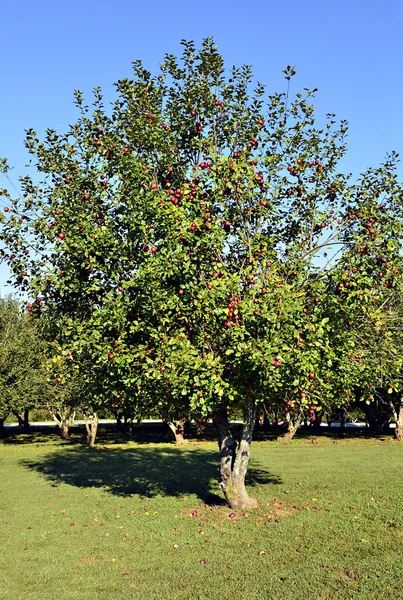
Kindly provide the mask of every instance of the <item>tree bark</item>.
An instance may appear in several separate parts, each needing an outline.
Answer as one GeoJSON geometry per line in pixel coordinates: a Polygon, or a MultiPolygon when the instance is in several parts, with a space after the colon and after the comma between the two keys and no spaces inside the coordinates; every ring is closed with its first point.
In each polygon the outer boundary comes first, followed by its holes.
{"type": "Polygon", "coordinates": [[[378,434],[386,433],[389,429],[389,422],[395,411],[391,402],[385,398],[385,393],[382,393],[382,389],[378,389],[377,397],[368,404],[364,400],[360,400],[359,405],[365,414],[370,430],[378,434]]]}
{"type": "Polygon", "coordinates": [[[29,409],[24,409],[24,411],[23,412],[13,411],[11,412],[17,417],[18,423],[18,425],[23,428],[25,432],[28,432],[29,430],[30,425],[29,420],[29,409]]]}
{"type": "Polygon", "coordinates": [[[17,419],[18,421],[18,426],[24,426],[24,419],[22,414],[21,414],[17,411],[12,411],[12,412],[17,419]]]}
{"type": "Polygon", "coordinates": [[[85,425],[87,433],[87,447],[95,447],[95,441],[97,433],[98,425],[98,416],[96,412],[91,415],[85,415],[84,417],[85,421],[85,425]]]}
{"type": "Polygon", "coordinates": [[[69,432],[70,428],[74,422],[75,412],[68,408],[67,408],[62,411],[56,412],[52,412],[52,417],[58,426],[60,435],[62,439],[69,439],[70,434],[69,432]]]}
{"type": "Polygon", "coordinates": [[[184,426],[185,424],[183,419],[179,419],[177,420],[167,421],[167,423],[174,435],[176,445],[184,445],[187,441],[184,437],[184,426]]]}
{"type": "Polygon", "coordinates": [[[220,464],[220,481],[219,485],[230,507],[235,510],[239,510],[252,509],[257,507],[257,501],[249,496],[246,490],[245,483],[245,478],[248,466],[250,454],[250,449],[256,416],[256,407],[253,401],[248,406],[245,412],[245,419],[240,442],[238,446],[232,435],[229,424],[227,410],[224,408],[216,409],[214,416],[214,420],[217,430],[218,443],[221,457],[220,464]]]}
{"type": "Polygon", "coordinates": [[[29,409],[25,409],[24,411],[23,420],[23,426],[25,432],[29,431],[30,424],[29,421],[29,409]]]}
{"type": "Polygon", "coordinates": [[[312,429],[319,431],[321,430],[321,425],[323,418],[323,412],[316,412],[315,415],[315,419],[311,424],[312,429]]]}
{"type": "Polygon", "coordinates": [[[291,417],[290,413],[286,413],[285,419],[287,423],[287,430],[284,435],[277,438],[277,441],[283,443],[288,443],[292,440],[294,436],[301,424],[303,416],[302,414],[298,414],[294,419],[291,417]]]}
{"type": "Polygon", "coordinates": [[[403,393],[400,397],[400,403],[396,421],[395,438],[398,442],[403,442],[403,393]]]}
{"type": "Polygon", "coordinates": [[[340,427],[341,429],[345,429],[346,425],[346,418],[344,410],[342,410],[340,416],[340,427]]]}

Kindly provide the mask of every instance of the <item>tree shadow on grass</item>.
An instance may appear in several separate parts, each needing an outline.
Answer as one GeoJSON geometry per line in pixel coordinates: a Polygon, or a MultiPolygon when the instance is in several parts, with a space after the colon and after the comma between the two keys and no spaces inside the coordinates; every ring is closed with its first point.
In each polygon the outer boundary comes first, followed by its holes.
{"type": "MultiPolygon", "coordinates": [[[[224,500],[218,493],[218,453],[211,450],[144,447],[133,449],[74,449],[52,453],[37,461],[21,461],[22,465],[43,475],[51,484],[56,486],[63,483],[83,488],[103,488],[110,493],[121,496],[136,495],[150,497],[159,495],[177,497],[195,493],[203,502],[210,504],[223,504],[224,500]]],[[[256,462],[248,469],[247,486],[255,486],[283,483],[279,478],[260,468],[256,462]]]]}

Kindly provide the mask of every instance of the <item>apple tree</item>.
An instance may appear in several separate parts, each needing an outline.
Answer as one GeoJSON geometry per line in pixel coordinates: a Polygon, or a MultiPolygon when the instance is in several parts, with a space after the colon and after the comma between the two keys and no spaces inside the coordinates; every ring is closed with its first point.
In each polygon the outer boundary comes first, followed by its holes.
{"type": "Polygon", "coordinates": [[[336,121],[332,113],[317,122],[312,102],[315,90],[306,90],[290,98],[290,83],[295,73],[293,67],[285,68],[286,91],[268,95],[263,84],[253,84],[252,68],[245,66],[227,71],[212,39],[205,39],[200,49],[184,40],[182,58],[167,55],[155,77],[138,60],[133,65],[133,76],[116,83],[116,98],[110,110],[105,109],[101,90],[95,89],[92,109],[78,90],[74,95],[80,116],[64,135],[48,129],[42,142],[33,130],[27,131],[26,146],[33,159],[37,175],[20,178],[21,198],[10,197],[2,237],[14,281],[33,298],[34,310],[49,312],[64,328],[63,346],[91,387],[98,405],[129,396],[177,414],[212,415],[217,429],[220,454],[220,486],[233,509],[255,506],[245,489],[245,479],[257,409],[268,397],[290,412],[314,414],[316,408],[340,402],[342,389],[347,395],[353,384],[348,366],[355,343],[349,331],[363,318],[378,318],[382,312],[382,299],[390,286],[398,286],[402,189],[395,176],[396,155],[389,156],[379,169],[369,170],[356,181],[337,168],[346,148],[347,123],[336,121]],[[244,426],[238,442],[232,435],[227,414],[234,408],[244,413],[244,426]]]}
{"type": "Polygon", "coordinates": [[[0,299],[0,338],[2,350],[0,360],[0,387],[1,391],[0,414],[0,429],[10,412],[18,418],[20,425],[29,426],[28,415],[30,409],[41,407],[47,386],[45,345],[37,325],[30,316],[19,301],[11,296],[0,299]]]}

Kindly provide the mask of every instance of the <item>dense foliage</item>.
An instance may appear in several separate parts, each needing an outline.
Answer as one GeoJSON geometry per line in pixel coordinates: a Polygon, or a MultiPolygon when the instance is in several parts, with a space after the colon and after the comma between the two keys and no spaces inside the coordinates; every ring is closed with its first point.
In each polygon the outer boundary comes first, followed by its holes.
{"type": "Polygon", "coordinates": [[[11,297],[0,298],[0,343],[1,347],[0,364],[0,420],[2,424],[9,414],[13,413],[20,421],[24,420],[24,412],[34,407],[43,400],[47,393],[47,375],[44,357],[44,345],[38,332],[37,325],[22,308],[19,302],[11,297]]]}

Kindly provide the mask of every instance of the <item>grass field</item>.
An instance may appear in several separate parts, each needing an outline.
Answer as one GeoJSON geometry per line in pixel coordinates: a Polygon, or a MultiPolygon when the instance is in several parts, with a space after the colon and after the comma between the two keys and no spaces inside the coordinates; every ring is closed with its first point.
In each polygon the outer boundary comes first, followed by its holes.
{"type": "Polygon", "coordinates": [[[129,599],[206,600],[224,599],[273,600],[348,599],[373,600],[403,598],[403,447],[389,439],[300,438],[287,447],[269,440],[253,443],[249,482],[251,494],[261,502],[259,511],[230,518],[230,511],[223,503],[216,486],[218,458],[214,441],[192,442],[181,449],[165,442],[117,443],[110,432],[93,451],[85,449],[75,441],[63,444],[52,435],[12,436],[0,443],[0,599],[123,600],[129,599]]]}

